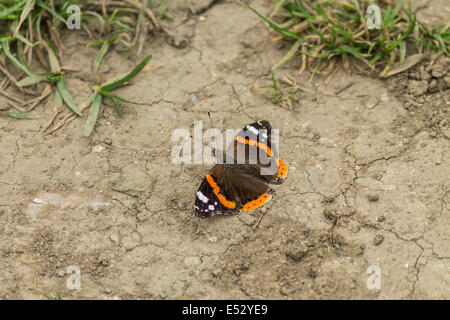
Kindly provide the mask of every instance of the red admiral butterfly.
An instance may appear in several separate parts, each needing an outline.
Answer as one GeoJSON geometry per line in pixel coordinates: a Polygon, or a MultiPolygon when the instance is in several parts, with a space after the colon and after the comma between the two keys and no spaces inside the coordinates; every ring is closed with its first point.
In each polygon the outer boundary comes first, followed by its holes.
{"type": "Polygon", "coordinates": [[[275,191],[268,187],[267,183],[282,184],[286,178],[288,170],[284,161],[279,158],[276,150],[271,141],[272,133],[272,128],[268,121],[263,120],[251,124],[242,129],[234,138],[234,142],[223,155],[223,163],[214,166],[203,180],[197,193],[194,207],[197,216],[204,218],[219,214],[231,215],[239,212],[250,211],[262,206],[272,198],[275,191]],[[245,157],[240,156],[239,151],[245,151],[245,157]]]}

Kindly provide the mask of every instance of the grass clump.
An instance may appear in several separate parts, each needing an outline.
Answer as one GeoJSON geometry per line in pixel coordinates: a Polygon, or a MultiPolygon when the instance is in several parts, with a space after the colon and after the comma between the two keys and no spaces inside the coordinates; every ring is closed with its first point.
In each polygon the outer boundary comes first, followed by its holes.
{"type": "Polygon", "coordinates": [[[408,55],[434,53],[449,55],[450,46],[450,35],[449,24],[435,27],[431,27],[418,21],[410,6],[405,8],[402,1],[396,1],[394,5],[383,5],[380,11],[379,28],[371,28],[367,11],[368,7],[377,3],[367,0],[339,1],[320,0],[316,1],[288,0],[276,0],[272,13],[267,18],[247,4],[243,4],[266,22],[274,30],[280,34],[274,40],[288,39],[294,42],[291,48],[285,56],[273,66],[273,70],[294,57],[298,55],[302,63],[300,71],[308,67],[313,74],[318,73],[328,74],[333,70],[337,59],[342,59],[345,67],[349,65],[349,57],[353,57],[363,62],[365,67],[384,76],[394,65],[403,64],[408,55]],[[271,19],[275,19],[282,22],[278,24],[271,19]]]}
{"type": "Polygon", "coordinates": [[[83,115],[83,110],[91,105],[91,111],[84,133],[87,137],[92,131],[101,102],[103,97],[111,99],[120,116],[124,115],[117,101],[130,102],[126,99],[113,93],[112,90],[126,83],[138,74],[152,58],[148,55],[140,64],[127,75],[110,80],[112,84],[93,85],[94,94],[87,101],[80,105],[76,105],[66,84],[66,77],[68,70],[60,66],[60,55],[65,49],[61,37],[62,31],[68,28],[68,20],[73,19],[74,10],[69,9],[75,4],[80,10],[80,27],[91,38],[97,38],[89,42],[90,45],[100,45],[99,51],[93,62],[93,74],[98,74],[103,58],[115,45],[120,52],[128,53],[137,48],[137,55],[141,52],[148,30],[161,29],[159,18],[171,16],[167,13],[167,3],[163,0],[83,1],[72,0],[68,1],[48,0],[0,0],[0,71],[7,76],[0,85],[0,93],[9,99],[8,102],[14,110],[0,113],[0,115],[21,119],[35,118],[29,112],[53,92],[55,109],[54,117],[43,130],[47,130],[61,111],[61,106],[66,105],[71,112],[46,133],[53,132],[76,117],[83,115]],[[5,89],[12,83],[20,92],[40,97],[26,101],[22,101],[8,94],[5,89]],[[35,73],[30,66],[36,58],[46,72],[35,73]],[[8,71],[7,63],[15,69],[14,75],[8,71]],[[99,30],[95,36],[93,29],[99,30]]]}

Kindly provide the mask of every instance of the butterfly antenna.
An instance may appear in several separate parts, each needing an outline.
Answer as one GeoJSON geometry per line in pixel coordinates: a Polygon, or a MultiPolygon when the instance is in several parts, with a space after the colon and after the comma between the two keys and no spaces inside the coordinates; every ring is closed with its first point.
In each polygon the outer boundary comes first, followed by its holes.
{"type": "Polygon", "coordinates": [[[211,128],[214,128],[211,117],[211,115],[210,111],[207,112],[210,122],[211,128]]]}
{"type": "MultiPolygon", "coordinates": [[[[210,111],[207,112],[209,118],[211,129],[215,128],[214,127],[212,122],[211,115],[210,111]]],[[[217,149],[218,151],[218,147],[216,139],[215,141],[215,146],[214,155],[216,151],[217,149]]]]}
{"type": "Polygon", "coordinates": [[[205,146],[210,146],[204,142],[200,140],[195,138],[190,134],[190,136],[192,139],[197,141],[201,143],[205,146]]]}

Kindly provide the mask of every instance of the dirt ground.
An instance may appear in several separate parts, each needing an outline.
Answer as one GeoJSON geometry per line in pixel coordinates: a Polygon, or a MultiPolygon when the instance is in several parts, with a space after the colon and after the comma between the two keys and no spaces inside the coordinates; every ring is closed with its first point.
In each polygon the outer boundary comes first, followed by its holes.
{"type": "MultiPolygon", "coordinates": [[[[295,115],[253,91],[253,85],[270,83],[270,67],[286,52],[287,44],[269,42],[269,30],[255,15],[234,1],[176,1],[171,3],[173,38],[161,33],[150,34],[142,56],[127,59],[116,53],[107,54],[102,69],[106,77],[130,70],[145,54],[152,54],[151,71],[140,74],[131,85],[119,90],[120,95],[144,105],[122,105],[126,116],[121,120],[112,106],[105,106],[91,139],[82,136],[85,119],[77,119],[49,136],[41,133],[53,111],[52,97],[36,108],[37,120],[0,119],[0,299],[45,299],[44,294],[54,296],[58,291],[63,299],[358,299],[450,299],[450,176],[449,155],[450,58],[442,58],[431,65],[427,61],[394,78],[383,81],[338,69],[326,83],[319,75],[309,82],[309,74],[298,75],[299,61],[292,61],[277,71],[276,75],[290,75],[310,90],[300,93],[300,101],[294,105],[295,115]],[[265,206],[248,214],[199,220],[194,214],[193,205],[197,189],[210,165],[171,165],[172,131],[178,128],[191,129],[194,121],[203,120],[205,130],[209,127],[208,110],[218,129],[239,129],[253,121],[265,119],[280,130],[280,154],[290,168],[287,181],[276,188],[276,197],[265,206]],[[69,266],[79,267],[81,274],[80,290],[66,285],[71,276],[66,272],[69,266]],[[135,198],[111,190],[148,186],[155,178],[158,182],[135,198]]],[[[65,35],[66,50],[61,62],[82,71],[68,73],[68,87],[78,104],[86,99],[93,84],[92,64],[97,49],[83,45],[89,40],[83,32],[69,30],[65,35]]],[[[449,21],[450,13],[444,1],[414,1],[421,18],[449,21]]],[[[251,4],[264,13],[270,12],[270,0],[254,0],[251,4]]],[[[0,96],[0,106],[5,106],[5,99],[0,96]]]]}

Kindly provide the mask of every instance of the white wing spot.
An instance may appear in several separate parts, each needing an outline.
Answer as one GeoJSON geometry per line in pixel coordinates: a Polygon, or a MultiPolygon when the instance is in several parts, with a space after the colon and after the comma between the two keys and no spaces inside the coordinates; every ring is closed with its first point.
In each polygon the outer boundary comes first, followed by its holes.
{"type": "Polygon", "coordinates": [[[198,191],[197,193],[197,197],[204,203],[206,203],[210,200],[204,195],[203,195],[201,191],[198,191]]]}
{"type": "Polygon", "coordinates": [[[247,129],[256,135],[258,135],[258,133],[259,133],[257,129],[252,126],[247,126],[247,129]]]}
{"type": "Polygon", "coordinates": [[[212,205],[209,205],[208,208],[208,209],[212,211],[216,208],[212,205]]]}

